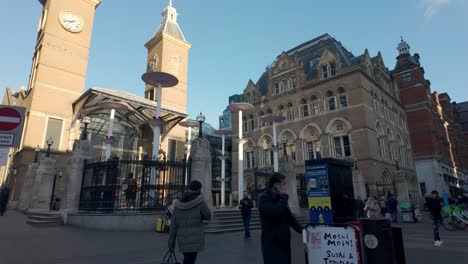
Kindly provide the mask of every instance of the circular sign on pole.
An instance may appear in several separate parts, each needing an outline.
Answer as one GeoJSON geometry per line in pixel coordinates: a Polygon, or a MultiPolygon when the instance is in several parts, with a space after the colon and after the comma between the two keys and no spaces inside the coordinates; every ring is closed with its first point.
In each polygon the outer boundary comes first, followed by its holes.
{"type": "Polygon", "coordinates": [[[10,108],[1,108],[0,111],[0,131],[11,131],[19,127],[20,125],[22,120],[21,119],[21,115],[16,109],[10,108]]]}

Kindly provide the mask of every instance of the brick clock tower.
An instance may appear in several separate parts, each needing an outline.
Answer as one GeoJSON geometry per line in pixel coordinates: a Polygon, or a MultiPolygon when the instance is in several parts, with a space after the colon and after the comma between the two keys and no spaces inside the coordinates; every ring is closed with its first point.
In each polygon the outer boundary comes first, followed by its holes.
{"type": "Polygon", "coordinates": [[[34,53],[28,87],[20,92],[16,101],[16,105],[25,107],[27,111],[26,121],[21,150],[13,158],[12,169],[18,174],[14,178],[15,183],[9,183],[16,191],[15,197],[19,192],[17,188],[21,188],[24,176],[34,157],[34,148],[46,149],[46,139],[51,138],[55,141],[51,149],[57,154],[53,157],[57,159],[57,170],[65,173],[66,161],[64,155],[59,155],[71,149],[72,143],[76,136],[70,126],[73,114],[72,104],[84,91],[95,11],[101,0],[38,0],[43,6],[42,15],[39,21],[37,40],[34,53]]]}
{"type": "MultiPolygon", "coordinates": [[[[170,0],[169,5],[162,11],[162,22],[154,35],[145,45],[148,51],[146,71],[161,71],[169,73],[177,77],[180,83],[175,87],[163,89],[162,98],[162,107],[166,109],[175,111],[186,115],[187,97],[188,56],[191,45],[187,41],[177,21],[178,15],[176,8],[173,7],[172,0],[170,0]]],[[[185,138],[185,128],[181,127],[177,125],[163,138],[162,149],[166,151],[169,159],[179,159],[183,157],[185,138]]],[[[156,95],[156,88],[148,85],[145,88],[145,98],[155,101],[159,101],[156,95]]]]}

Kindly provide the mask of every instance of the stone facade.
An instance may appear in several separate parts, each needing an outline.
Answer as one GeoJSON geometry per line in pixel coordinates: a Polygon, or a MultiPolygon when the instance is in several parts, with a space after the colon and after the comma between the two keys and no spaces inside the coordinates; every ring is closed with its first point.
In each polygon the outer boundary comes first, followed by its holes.
{"type": "Polygon", "coordinates": [[[431,82],[425,78],[425,72],[420,62],[420,54],[410,54],[410,46],[402,40],[398,47],[399,53],[395,69],[391,73],[399,88],[401,102],[404,106],[408,119],[408,124],[415,163],[419,183],[423,195],[433,190],[444,191],[453,197],[459,195],[466,180],[468,166],[462,163],[468,155],[467,147],[468,143],[463,137],[463,130],[459,123],[459,108],[451,100],[447,93],[431,92],[431,82]]]}
{"type": "MultiPolygon", "coordinates": [[[[281,148],[280,157],[286,155],[293,159],[298,185],[304,181],[305,168],[304,161],[312,159],[330,157],[355,160],[354,184],[356,196],[385,195],[389,192],[395,193],[397,180],[404,179],[411,194],[419,197],[419,190],[411,154],[410,139],[406,123],[406,114],[400,102],[399,90],[384,63],[380,53],[372,58],[367,50],[361,56],[354,56],[332,37],[326,34],[280,54],[273,63],[256,83],[249,81],[244,91],[244,101],[254,104],[255,109],[243,115],[244,136],[247,140],[244,149],[244,188],[251,190],[263,187],[265,183],[265,177],[254,178],[254,171],[271,171],[273,160],[272,126],[262,121],[262,116],[273,114],[285,116],[286,121],[277,125],[278,144],[281,148]]],[[[232,125],[235,139],[238,126],[238,116],[234,112],[232,125]]],[[[233,191],[236,187],[237,164],[233,164],[233,191]]],[[[406,200],[408,193],[396,193],[406,200]]],[[[237,147],[233,145],[233,156],[236,156],[237,147]]]]}

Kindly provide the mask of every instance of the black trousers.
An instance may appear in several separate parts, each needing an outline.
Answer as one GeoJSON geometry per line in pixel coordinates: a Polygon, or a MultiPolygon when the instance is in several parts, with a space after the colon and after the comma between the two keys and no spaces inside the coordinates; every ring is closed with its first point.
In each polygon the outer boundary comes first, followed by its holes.
{"type": "Polygon", "coordinates": [[[198,252],[185,252],[183,253],[184,257],[183,264],[194,264],[196,260],[198,252]]]}

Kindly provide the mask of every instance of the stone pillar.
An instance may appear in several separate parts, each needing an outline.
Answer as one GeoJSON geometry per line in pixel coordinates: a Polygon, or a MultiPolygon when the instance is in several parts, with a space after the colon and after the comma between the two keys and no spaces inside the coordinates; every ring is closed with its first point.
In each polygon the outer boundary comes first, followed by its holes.
{"type": "Polygon", "coordinates": [[[395,179],[396,195],[396,197],[398,201],[400,204],[403,203],[410,202],[409,195],[408,183],[407,182],[405,176],[403,172],[397,172],[395,179]]]}
{"type": "Polygon", "coordinates": [[[34,182],[34,186],[32,196],[31,205],[28,211],[49,211],[52,192],[54,179],[56,172],[55,165],[56,161],[49,157],[45,157],[40,163],[36,172],[36,176],[34,182]]]}
{"type": "Polygon", "coordinates": [[[33,191],[34,186],[34,182],[36,175],[37,170],[39,166],[39,163],[33,163],[28,166],[28,170],[26,174],[25,175],[23,188],[21,193],[20,196],[18,208],[21,211],[26,211],[30,208],[31,200],[34,190],[33,191]]]}
{"type": "Polygon", "coordinates": [[[294,214],[299,214],[300,212],[299,202],[298,198],[297,189],[297,181],[295,171],[294,161],[288,157],[284,157],[280,159],[279,164],[279,173],[280,173],[286,176],[286,182],[289,198],[289,199],[288,203],[291,210],[294,214]]]}
{"type": "Polygon", "coordinates": [[[67,168],[68,172],[68,179],[66,197],[65,206],[66,210],[63,216],[66,224],[68,214],[77,212],[79,207],[79,202],[83,175],[84,163],[85,160],[90,158],[91,152],[91,143],[86,140],[79,140],[76,144],[72,154],[68,160],[68,164],[67,168]]]}
{"type": "Polygon", "coordinates": [[[209,208],[213,208],[212,187],[212,162],[211,149],[209,141],[203,138],[198,138],[194,140],[193,139],[192,143],[190,155],[191,159],[191,179],[200,181],[202,184],[202,194],[209,207],[209,208]]]}
{"type": "Polygon", "coordinates": [[[354,198],[360,197],[361,199],[365,199],[370,194],[366,194],[365,185],[361,171],[353,169],[352,175],[353,179],[353,186],[354,194],[354,198]]]}

